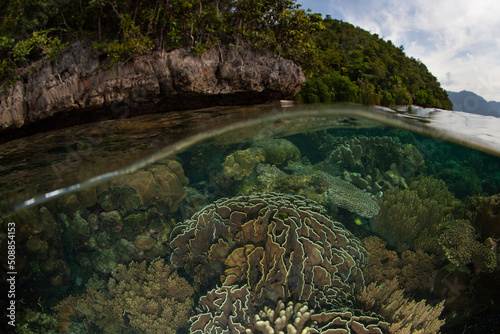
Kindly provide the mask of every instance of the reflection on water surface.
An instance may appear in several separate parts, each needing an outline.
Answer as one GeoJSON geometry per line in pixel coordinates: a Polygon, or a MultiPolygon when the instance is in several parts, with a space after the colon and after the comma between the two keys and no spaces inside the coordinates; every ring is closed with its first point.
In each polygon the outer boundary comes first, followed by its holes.
{"type": "MultiPolygon", "coordinates": [[[[500,293],[497,244],[500,233],[500,173],[496,135],[490,122],[451,112],[415,109],[407,112],[347,105],[321,105],[286,108],[274,106],[215,109],[180,114],[152,115],[82,126],[37,136],[37,141],[20,139],[0,146],[2,161],[2,224],[15,223],[18,332],[124,333],[135,332],[254,333],[293,332],[318,333],[401,333],[421,331],[427,333],[484,333],[498,328],[500,293]]],[[[6,231],[1,240],[5,247],[9,238],[6,231]]]]}

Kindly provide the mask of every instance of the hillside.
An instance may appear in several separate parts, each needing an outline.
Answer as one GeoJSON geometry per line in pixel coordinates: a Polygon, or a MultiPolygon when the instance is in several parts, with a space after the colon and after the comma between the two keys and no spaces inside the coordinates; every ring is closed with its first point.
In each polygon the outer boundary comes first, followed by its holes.
{"type": "Polygon", "coordinates": [[[421,61],[406,56],[403,46],[397,47],[389,41],[385,41],[378,36],[346,22],[331,19],[327,17],[322,22],[325,28],[314,35],[315,47],[298,60],[309,79],[298,97],[306,102],[318,102],[345,101],[388,106],[413,104],[425,107],[436,107],[450,110],[452,106],[445,91],[441,87],[438,81],[421,61]]]}
{"type": "Polygon", "coordinates": [[[329,102],[344,101],[389,106],[414,104],[426,107],[452,108],[451,102],[437,80],[420,61],[406,56],[403,47],[396,47],[392,43],[351,24],[309,13],[293,0],[261,1],[257,7],[253,2],[225,0],[181,0],[160,2],[149,0],[83,0],[78,2],[37,0],[1,2],[0,11],[0,77],[4,87],[29,76],[33,72],[32,63],[42,58],[54,62],[64,49],[76,41],[90,41],[94,47],[109,64],[124,63],[141,55],[160,50],[169,51],[183,47],[189,47],[194,54],[203,55],[207,50],[224,45],[237,48],[252,47],[258,49],[270,49],[276,54],[294,60],[303,68],[308,80],[297,99],[306,102],[329,102]]]}
{"type": "Polygon", "coordinates": [[[453,110],[466,112],[480,115],[500,117],[500,102],[491,101],[487,101],[482,97],[472,92],[468,91],[455,92],[447,91],[448,97],[452,101],[453,105],[453,110]]]}

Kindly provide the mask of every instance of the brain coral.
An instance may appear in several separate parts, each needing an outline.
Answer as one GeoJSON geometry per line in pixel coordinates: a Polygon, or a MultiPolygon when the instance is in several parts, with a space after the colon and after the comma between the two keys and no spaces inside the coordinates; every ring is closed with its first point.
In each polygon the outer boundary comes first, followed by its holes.
{"type": "Polygon", "coordinates": [[[259,304],[266,300],[274,302],[278,300],[310,301],[313,306],[334,305],[344,305],[355,287],[363,285],[364,281],[361,269],[366,261],[366,251],[359,240],[339,223],[331,221],[325,214],[324,210],[314,202],[303,197],[272,193],[260,193],[251,195],[219,200],[201,210],[188,220],[174,229],[171,244],[173,251],[171,258],[173,264],[192,270],[196,281],[202,289],[211,289],[219,281],[225,286],[247,284],[252,292],[252,303],[259,304]]]}

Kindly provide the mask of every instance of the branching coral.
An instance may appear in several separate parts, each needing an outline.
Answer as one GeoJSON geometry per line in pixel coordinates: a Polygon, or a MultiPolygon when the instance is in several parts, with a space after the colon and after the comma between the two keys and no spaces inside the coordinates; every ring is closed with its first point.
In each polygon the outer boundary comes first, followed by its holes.
{"type": "Polygon", "coordinates": [[[460,204],[447,189],[443,181],[435,179],[431,177],[427,177],[410,182],[409,189],[394,188],[387,191],[384,195],[383,201],[380,201],[380,214],[376,217],[372,228],[379,233],[393,245],[397,245],[404,242],[414,249],[420,249],[426,251],[438,251],[437,246],[438,245],[437,238],[439,234],[440,224],[446,219],[450,218],[453,210],[460,204]]]}
{"type": "Polygon", "coordinates": [[[78,301],[77,310],[86,316],[88,322],[96,324],[109,333],[115,333],[129,326],[137,330],[154,333],[170,333],[187,322],[193,307],[193,301],[191,297],[194,291],[185,279],[179,277],[177,273],[161,259],[155,259],[146,267],[146,262],[138,263],[132,262],[129,266],[119,265],[113,273],[111,278],[106,286],[107,290],[93,287],[89,287],[86,294],[78,301]]]}
{"type": "Polygon", "coordinates": [[[476,267],[486,271],[493,271],[497,265],[497,258],[496,251],[482,243],[476,240],[476,233],[474,228],[467,220],[454,220],[446,223],[440,236],[439,241],[443,249],[447,259],[454,265],[458,267],[472,263],[476,265],[476,267]]]}
{"type": "Polygon", "coordinates": [[[430,334],[438,332],[445,321],[438,319],[444,307],[444,301],[434,306],[427,305],[424,300],[417,302],[408,300],[403,294],[403,290],[398,289],[398,283],[396,279],[385,283],[382,287],[378,287],[373,283],[364,287],[362,291],[356,296],[357,300],[364,305],[364,309],[375,312],[385,317],[386,320],[392,323],[389,328],[389,333],[428,333],[430,334]]]}
{"type": "Polygon", "coordinates": [[[500,238],[500,193],[483,199],[482,200],[477,210],[477,216],[474,222],[476,226],[477,226],[482,238],[485,239],[489,237],[496,238],[496,239],[500,238]]]}
{"type": "Polygon", "coordinates": [[[382,321],[377,317],[364,315],[358,316],[348,311],[329,311],[323,310],[316,312],[305,303],[298,303],[278,301],[275,308],[265,306],[262,310],[255,309],[249,301],[250,297],[250,292],[247,285],[241,287],[233,286],[224,286],[209,291],[207,295],[201,298],[197,314],[191,318],[192,324],[189,331],[194,334],[217,333],[243,333],[247,334],[256,333],[268,334],[281,333],[302,333],[307,334],[334,333],[383,334],[390,325],[382,321]]]}
{"type": "Polygon", "coordinates": [[[434,279],[436,275],[439,262],[435,255],[425,253],[420,250],[414,252],[410,250],[406,250],[400,255],[395,251],[390,250],[386,248],[386,242],[375,236],[370,236],[362,240],[363,244],[368,252],[368,264],[363,271],[367,283],[373,282],[378,284],[382,284],[397,277],[400,284],[407,291],[427,293],[431,290],[434,279]]]}
{"type": "Polygon", "coordinates": [[[315,305],[327,305],[346,304],[354,288],[363,284],[361,269],[365,262],[365,251],[359,240],[340,224],[327,218],[323,209],[314,202],[303,197],[272,193],[268,194],[261,193],[252,195],[219,200],[203,209],[183,224],[173,230],[171,246],[173,250],[171,260],[173,264],[187,268],[193,268],[195,279],[203,288],[211,288],[218,280],[226,286],[237,284],[247,284],[253,295],[252,302],[258,305],[263,302],[289,298],[293,301],[310,301],[315,305]]]}

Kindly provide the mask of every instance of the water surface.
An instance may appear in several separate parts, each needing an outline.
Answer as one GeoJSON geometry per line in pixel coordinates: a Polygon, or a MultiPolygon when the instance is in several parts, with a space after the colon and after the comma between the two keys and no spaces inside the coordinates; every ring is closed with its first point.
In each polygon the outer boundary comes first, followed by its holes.
{"type": "MultiPolygon", "coordinates": [[[[497,244],[500,231],[500,150],[497,119],[434,109],[391,110],[384,108],[339,104],[284,107],[272,105],[150,115],[79,126],[12,141],[0,146],[1,166],[0,208],[5,232],[9,223],[15,224],[16,258],[16,329],[22,333],[82,332],[86,333],[215,332],[219,331],[264,333],[273,330],[317,332],[343,328],[353,330],[362,325],[379,333],[423,330],[427,333],[490,333],[498,329],[500,293],[497,244]]],[[[5,247],[9,239],[6,231],[2,240],[5,247]]]]}

